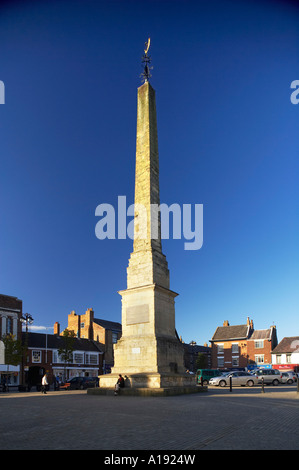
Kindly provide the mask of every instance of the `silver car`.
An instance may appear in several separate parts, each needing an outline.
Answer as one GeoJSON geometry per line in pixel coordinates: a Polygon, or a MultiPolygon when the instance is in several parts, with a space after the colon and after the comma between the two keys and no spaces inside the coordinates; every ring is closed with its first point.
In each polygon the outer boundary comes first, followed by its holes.
{"type": "Polygon", "coordinates": [[[282,372],[281,375],[281,379],[282,383],[292,384],[293,383],[297,381],[297,378],[295,373],[291,372],[282,372]]]}
{"type": "Polygon", "coordinates": [[[275,369],[259,369],[256,373],[256,375],[258,379],[258,383],[262,383],[262,379],[263,380],[265,384],[270,385],[270,384],[275,385],[279,385],[277,384],[282,383],[281,377],[281,373],[279,370],[275,369]]]}
{"type": "Polygon", "coordinates": [[[232,380],[232,386],[247,386],[251,387],[255,385],[257,385],[258,381],[257,377],[250,374],[251,373],[243,372],[230,372],[222,375],[221,376],[210,379],[209,384],[210,385],[214,385],[223,387],[231,385],[230,384],[230,377],[232,380]]]}

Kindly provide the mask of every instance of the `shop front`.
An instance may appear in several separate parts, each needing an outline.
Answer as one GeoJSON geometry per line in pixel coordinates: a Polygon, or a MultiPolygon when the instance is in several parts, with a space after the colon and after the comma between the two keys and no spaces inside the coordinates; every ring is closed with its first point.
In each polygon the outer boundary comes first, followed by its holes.
{"type": "Polygon", "coordinates": [[[73,378],[74,377],[87,377],[85,376],[94,377],[98,377],[99,373],[99,369],[97,368],[84,366],[84,367],[69,366],[63,367],[65,366],[53,366],[53,375],[57,378],[59,378],[59,382],[62,383],[73,378]]]}
{"type": "Polygon", "coordinates": [[[0,377],[1,391],[4,391],[8,389],[18,387],[20,383],[20,366],[14,366],[10,365],[0,364],[0,377]]]}
{"type": "Polygon", "coordinates": [[[273,369],[277,369],[282,371],[285,372],[289,371],[292,372],[299,373],[299,364],[274,364],[273,367],[273,369]]]}

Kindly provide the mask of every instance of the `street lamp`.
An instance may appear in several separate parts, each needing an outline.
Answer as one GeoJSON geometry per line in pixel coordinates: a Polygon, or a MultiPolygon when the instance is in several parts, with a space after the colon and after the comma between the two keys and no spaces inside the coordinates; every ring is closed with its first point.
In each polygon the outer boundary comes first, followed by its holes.
{"type": "Polygon", "coordinates": [[[24,315],[20,317],[20,320],[24,325],[25,323],[26,333],[28,333],[28,325],[33,323],[34,320],[32,316],[30,315],[32,314],[27,313],[25,314],[24,315]]]}
{"type": "Polygon", "coordinates": [[[25,348],[22,357],[22,385],[24,385],[24,382],[27,382],[27,377],[24,371],[24,367],[26,362],[24,359],[24,355],[26,354],[27,356],[28,340],[28,325],[32,324],[34,320],[31,314],[27,313],[23,315],[20,318],[21,323],[25,324],[25,329],[26,333],[25,338],[25,348]],[[25,378],[24,376],[25,374],[25,378]]]}

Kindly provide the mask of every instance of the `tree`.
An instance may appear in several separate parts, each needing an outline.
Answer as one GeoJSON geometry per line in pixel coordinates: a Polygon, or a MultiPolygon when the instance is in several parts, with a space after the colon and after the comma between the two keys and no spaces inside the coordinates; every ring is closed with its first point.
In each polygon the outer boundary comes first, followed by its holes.
{"type": "Polygon", "coordinates": [[[198,353],[198,355],[196,361],[196,369],[202,369],[206,368],[207,363],[207,359],[206,355],[202,353],[198,353]]]}
{"type": "Polygon", "coordinates": [[[74,343],[76,336],[73,330],[64,329],[62,336],[63,340],[63,344],[61,348],[58,349],[58,353],[61,359],[64,363],[65,368],[64,372],[65,380],[66,378],[66,367],[67,363],[69,363],[73,362],[73,355],[74,343]]]}

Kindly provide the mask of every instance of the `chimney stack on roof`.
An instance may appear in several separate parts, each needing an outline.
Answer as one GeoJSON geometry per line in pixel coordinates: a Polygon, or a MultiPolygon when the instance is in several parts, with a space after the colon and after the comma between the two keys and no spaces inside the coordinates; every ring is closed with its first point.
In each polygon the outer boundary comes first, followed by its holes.
{"type": "Polygon", "coordinates": [[[54,325],[54,335],[60,335],[60,326],[59,322],[55,322],[54,325]]]}

